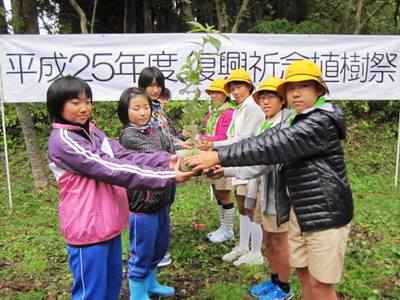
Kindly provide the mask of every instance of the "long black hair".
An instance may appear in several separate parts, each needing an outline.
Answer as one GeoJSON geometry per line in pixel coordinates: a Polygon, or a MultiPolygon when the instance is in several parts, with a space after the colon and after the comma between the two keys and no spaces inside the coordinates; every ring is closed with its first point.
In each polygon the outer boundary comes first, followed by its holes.
{"type": "Polygon", "coordinates": [[[142,96],[147,99],[148,102],[151,110],[151,115],[153,110],[150,98],[147,95],[144,89],[135,87],[131,87],[124,90],[121,95],[119,100],[118,105],[117,111],[119,119],[123,125],[124,128],[128,126],[130,121],[129,118],[128,113],[130,101],[133,98],[140,96],[142,96]]]}
{"type": "Polygon", "coordinates": [[[153,80],[155,80],[158,86],[162,87],[161,93],[163,93],[165,88],[165,78],[161,70],[156,67],[145,67],[141,72],[139,76],[138,83],[139,87],[145,90],[146,90],[146,88],[152,84],[153,80]]]}
{"type": "Polygon", "coordinates": [[[62,116],[62,114],[65,102],[72,99],[77,98],[83,93],[92,101],[92,91],[90,87],[86,81],[78,77],[68,75],[57,79],[50,85],[47,91],[47,98],[46,103],[49,116],[51,122],[59,122],[64,123],[66,122],[62,116]]]}

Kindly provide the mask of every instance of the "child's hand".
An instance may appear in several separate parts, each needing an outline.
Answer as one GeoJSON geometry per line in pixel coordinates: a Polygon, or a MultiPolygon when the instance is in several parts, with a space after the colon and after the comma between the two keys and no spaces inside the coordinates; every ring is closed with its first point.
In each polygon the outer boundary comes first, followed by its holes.
{"type": "Polygon", "coordinates": [[[198,146],[198,150],[199,149],[203,151],[207,151],[213,148],[213,143],[210,141],[203,141],[203,143],[202,144],[198,146]]]}
{"type": "Polygon", "coordinates": [[[180,161],[178,157],[177,156],[177,160],[174,166],[175,173],[176,175],[175,182],[178,183],[182,183],[186,181],[191,178],[194,174],[192,171],[188,172],[183,172],[185,171],[180,170],[180,161]]]}
{"type": "Polygon", "coordinates": [[[218,164],[220,163],[218,152],[214,151],[202,151],[201,154],[192,156],[187,158],[185,158],[184,163],[189,166],[193,168],[193,172],[196,172],[213,167],[218,164]]]}
{"type": "Polygon", "coordinates": [[[196,145],[197,144],[193,141],[187,140],[183,142],[182,142],[180,146],[181,146],[186,149],[190,149],[195,147],[196,145]]]}
{"type": "Polygon", "coordinates": [[[213,167],[212,167],[208,173],[207,172],[207,177],[214,180],[217,179],[222,178],[224,175],[224,169],[221,165],[217,165],[213,167]]]}
{"type": "Polygon", "coordinates": [[[170,157],[169,164],[170,168],[174,168],[174,170],[176,165],[180,166],[179,165],[178,160],[178,156],[176,155],[171,155],[170,157]]]}

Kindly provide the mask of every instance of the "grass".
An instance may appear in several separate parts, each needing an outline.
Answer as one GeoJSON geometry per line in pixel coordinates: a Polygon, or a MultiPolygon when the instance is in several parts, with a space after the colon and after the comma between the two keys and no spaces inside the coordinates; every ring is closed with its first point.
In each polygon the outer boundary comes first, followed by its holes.
{"type": "MultiPolygon", "coordinates": [[[[338,292],[346,299],[400,299],[400,228],[399,224],[400,214],[399,189],[393,187],[394,160],[396,141],[395,124],[384,124],[374,128],[361,122],[349,124],[349,138],[345,145],[348,162],[348,168],[355,201],[355,216],[352,226],[352,231],[347,250],[345,269],[341,283],[337,287],[338,292]]],[[[59,232],[57,210],[59,195],[53,179],[48,188],[38,192],[34,190],[24,149],[10,147],[10,151],[14,208],[10,213],[7,207],[7,199],[4,174],[0,175],[0,299],[68,299],[72,280],[68,267],[65,244],[59,232]]],[[[247,292],[250,285],[264,279],[268,272],[267,266],[243,267],[237,268],[230,264],[220,262],[220,257],[234,246],[234,242],[222,245],[215,245],[206,242],[205,237],[207,232],[218,227],[218,214],[215,201],[211,202],[208,185],[200,178],[194,178],[191,182],[179,186],[176,199],[171,211],[171,244],[170,251],[174,262],[171,267],[163,269],[160,278],[162,282],[174,285],[177,289],[176,299],[251,299],[247,292]],[[196,229],[192,224],[201,223],[207,224],[204,229],[196,229]]],[[[296,295],[295,299],[300,299],[298,280],[292,275],[292,283],[296,295]]],[[[124,260],[128,254],[127,232],[123,233],[124,260]]],[[[126,288],[122,294],[126,296],[126,288]]]]}

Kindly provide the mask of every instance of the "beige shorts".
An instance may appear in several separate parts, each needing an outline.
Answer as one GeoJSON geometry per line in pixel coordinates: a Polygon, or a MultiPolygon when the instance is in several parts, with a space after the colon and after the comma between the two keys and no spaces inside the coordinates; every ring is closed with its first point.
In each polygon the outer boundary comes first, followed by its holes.
{"type": "Polygon", "coordinates": [[[234,184],[233,189],[236,195],[240,196],[244,196],[245,198],[246,194],[246,186],[248,185],[244,184],[239,184],[241,185],[235,185],[234,184]]]}
{"type": "Polygon", "coordinates": [[[281,224],[278,228],[276,220],[277,215],[273,214],[264,214],[262,213],[261,204],[261,195],[260,190],[259,188],[257,195],[256,205],[254,211],[254,222],[261,225],[265,231],[273,233],[278,233],[287,232],[288,230],[288,222],[281,224]]]}
{"type": "Polygon", "coordinates": [[[214,185],[215,190],[220,191],[231,191],[232,189],[232,182],[231,178],[226,177],[222,177],[218,179],[206,179],[208,183],[214,185]]]}
{"type": "Polygon", "coordinates": [[[290,216],[288,237],[289,239],[290,265],[295,268],[299,268],[308,267],[310,274],[320,282],[328,284],[334,284],[339,283],[343,269],[345,252],[350,229],[350,224],[342,227],[314,232],[303,232],[302,234],[292,207],[290,216]]]}

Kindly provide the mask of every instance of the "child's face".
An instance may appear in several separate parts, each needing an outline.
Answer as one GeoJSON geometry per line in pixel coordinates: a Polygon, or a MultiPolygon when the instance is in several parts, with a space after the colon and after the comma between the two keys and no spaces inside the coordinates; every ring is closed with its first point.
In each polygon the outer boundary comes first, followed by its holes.
{"type": "Polygon", "coordinates": [[[136,125],[143,126],[147,125],[150,119],[151,113],[151,109],[149,101],[143,96],[139,95],[130,99],[130,101],[128,111],[128,117],[130,122],[136,125]]]}
{"type": "Polygon", "coordinates": [[[168,97],[161,97],[160,99],[159,97],[160,106],[164,109],[166,109],[170,100],[168,97]]]}
{"type": "Polygon", "coordinates": [[[315,104],[316,101],[323,93],[317,89],[315,82],[311,80],[307,80],[309,81],[305,81],[297,82],[287,83],[286,88],[286,96],[289,106],[290,106],[299,113],[315,104]]]}
{"type": "Polygon", "coordinates": [[[282,108],[283,102],[279,96],[275,93],[271,92],[264,92],[259,95],[259,104],[265,115],[269,118],[270,118],[276,115],[282,108]]]}
{"type": "Polygon", "coordinates": [[[92,104],[91,99],[87,97],[85,93],[81,93],[78,98],[71,99],[66,101],[64,105],[62,113],[62,117],[67,121],[78,124],[83,125],[86,123],[90,116],[92,109],[92,104]]]}
{"type": "Polygon", "coordinates": [[[235,99],[240,103],[244,102],[250,95],[250,88],[248,84],[244,82],[242,83],[231,83],[229,86],[229,88],[230,92],[235,99]]]}
{"type": "Polygon", "coordinates": [[[217,103],[223,103],[225,102],[226,96],[223,92],[215,91],[210,91],[209,94],[212,102],[217,103]]]}
{"type": "Polygon", "coordinates": [[[150,98],[153,101],[155,101],[159,99],[162,89],[162,87],[158,85],[156,81],[154,79],[153,82],[147,87],[146,88],[146,93],[150,98]]]}

